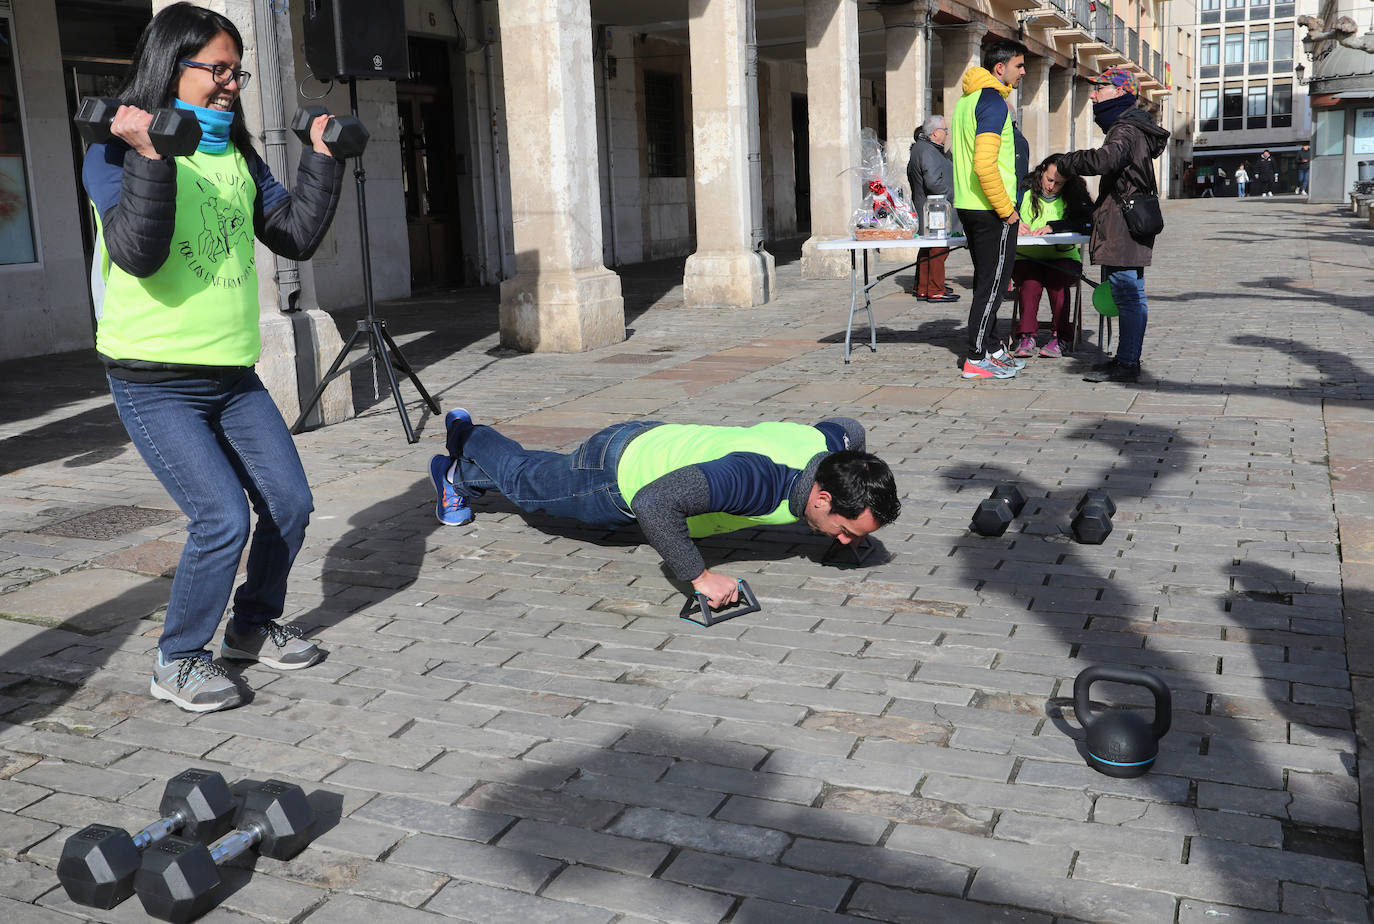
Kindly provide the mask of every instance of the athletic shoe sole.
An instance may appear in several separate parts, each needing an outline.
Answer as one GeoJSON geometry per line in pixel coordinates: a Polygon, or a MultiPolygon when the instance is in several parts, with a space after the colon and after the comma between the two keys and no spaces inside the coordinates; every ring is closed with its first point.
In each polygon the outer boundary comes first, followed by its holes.
{"type": "Polygon", "coordinates": [[[283,671],[289,671],[309,667],[319,662],[324,654],[317,648],[315,654],[310,660],[302,662],[283,662],[272,657],[230,647],[225,643],[221,644],[221,658],[227,660],[256,662],[283,671]]]}
{"type": "Polygon", "coordinates": [[[167,689],[160,687],[155,679],[150,682],[150,693],[154,698],[170,702],[187,711],[199,713],[231,708],[243,704],[241,695],[230,701],[198,704],[183,699],[167,689]]]}

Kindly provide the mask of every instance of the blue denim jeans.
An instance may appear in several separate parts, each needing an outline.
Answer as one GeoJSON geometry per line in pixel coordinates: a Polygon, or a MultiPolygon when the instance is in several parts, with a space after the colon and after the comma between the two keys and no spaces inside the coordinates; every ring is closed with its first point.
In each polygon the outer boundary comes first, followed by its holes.
{"type": "Polygon", "coordinates": [[[589,525],[615,527],[635,521],[620,492],[617,479],[617,466],[627,443],[659,422],[639,421],[616,424],[595,434],[569,454],[527,449],[489,426],[475,425],[460,444],[453,481],[464,496],[478,496],[494,488],[524,511],[571,518],[589,525]]]}
{"type": "Polygon", "coordinates": [[[116,409],[136,449],[191,523],[173,583],[159,647],[165,660],[204,655],[225,611],[250,529],[250,503],[258,519],[247,561],[245,581],[234,596],[234,618],[240,629],[260,625],[283,614],[289,572],[302,543],[313,504],[308,483],[293,441],[277,407],[253,370],[212,378],[145,384],[109,378],[116,409]]]}
{"type": "Polygon", "coordinates": [[[1144,338],[1148,319],[1148,305],[1146,297],[1144,279],[1144,267],[1133,267],[1101,266],[1102,279],[1108,283],[1119,312],[1119,339],[1115,357],[1119,363],[1135,365],[1140,364],[1144,338]]]}

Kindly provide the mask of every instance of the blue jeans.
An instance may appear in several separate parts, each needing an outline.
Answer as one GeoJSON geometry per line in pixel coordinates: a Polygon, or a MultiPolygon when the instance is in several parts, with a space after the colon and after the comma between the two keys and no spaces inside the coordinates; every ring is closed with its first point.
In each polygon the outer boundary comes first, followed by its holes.
{"type": "Polygon", "coordinates": [[[588,525],[614,527],[635,521],[618,488],[617,467],[626,445],[635,437],[659,423],[650,421],[618,423],[593,435],[570,454],[526,449],[489,426],[475,425],[461,442],[458,455],[451,458],[457,465],[453,480],[462,495],[477,496],[495,488],[522,510],[575,519],[588,525]]]}
{"type": "Polygon", "coordinates": [[[1148,317],[1148,305],[1145,291],[1143,267],[1129,267],[1101,266],[1102,279],[1110,285],[1112,295],[1119,311],[1119,339],[1115,357],[1118,362],[1137,366],[1141,360],[1141,355],[1148,317]]]}
{"type": "Polygon", "coordinates": [[[146,384],[109,378],[116,409],[138,452],[190,522],[187,539],[174,578],[159,647],[165,660],[204,655],[224,613],[250,529],[250,500],[258,519],[247,561],[245,581],[234,596],[235,625],[245,629],[279,617],[283,611],[289,572],[302,543],[313,504],[308,483],[293,441],[277,407],[253,370],[209,378],[146,384]]]}

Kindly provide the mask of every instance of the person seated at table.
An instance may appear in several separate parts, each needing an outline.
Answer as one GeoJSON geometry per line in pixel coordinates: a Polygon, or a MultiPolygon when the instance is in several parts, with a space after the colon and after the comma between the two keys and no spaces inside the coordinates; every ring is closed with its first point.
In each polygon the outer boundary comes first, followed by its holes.
{"type": "MultiPolygon", "coordinates": [[[[1053,336],[1038,350],[1041,357],[1060,357],[1072,347],[1075,332],[1069,310],[1070,291],[1081,273],[1081,253],[1076,245],[1046,244],[1018,246],[1012,281],[1018,286],[1019,319],[1014,357],[1031,357],[1037,349],[1038,310],[1042,292],[1048,296],[1053,322],[1053,336]]],[[[1083,178],[1060,168],[1061,154],[1052,154],[1044,159],[1021,183],[1017,207],[1021,220],[1018,236],[1038,236],[1061,232],[1087,233],[1091,226],[1092,201],[1083,178]]]]}

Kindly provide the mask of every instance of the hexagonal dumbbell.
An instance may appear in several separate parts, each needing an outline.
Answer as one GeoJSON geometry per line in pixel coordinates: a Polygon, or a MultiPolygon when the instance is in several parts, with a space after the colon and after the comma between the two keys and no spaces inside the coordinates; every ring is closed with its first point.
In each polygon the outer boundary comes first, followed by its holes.
{"type": "Polygon", "coordinates": [[[1077,507],[1071,522],[1071,531],[1076,541],[1082,544],[1102,544],[1110,534],[1113,527],[1111,517],[1116,507],[1109,498],[1104,499],[1090,499],[1086,497],[1077,507]]]}
{"type": "Polygon", "coordinates": [[[1009,500],[1004,497],[987,498],[980,502],[974,513],[969,527],[979,535],[987,537],[1001,536],[1007,529],[1014,518],[1009,500]]]}
{"type": "Polygon", "coordinates": [[[1105,489],[1089,489],[1079,499],[1074,509],[1076,513],[1086,504],[1090,502],[1097,502],[1106,507],[1109,516],[1114,516],[1117,508],[1114,502],[1105,489]]]}
{"type": "MultiPolygon", "coordinates": [[[[161,108],[153,111],[153,120],[147,132],[155,150],[161,156],[186,156],[197,152],[202,133],[199,122],[190,110],[171,108],[161,108]]],[[[111,124],[116,113],[123,102],[116,98],[85,97],[82,101],[74,120],[80,135],[87,144],[107,143],[112,140],[111,124]]]]}
{"type": "Polygon", "coordinates": [[[218,772],[189,768],[168,781],[159,808],[163,817],[132,837],[123,829],[101,824],[90,824],[66,840],[57,867],[59,881],[73,902],[103,909],[111,909],[133,893],[135,875],[140,867],[141,855],[148,847],[177,832],[190,839],[211,840],[230,830],[236,804],[224,779],[218,772]]]}
{"type": "Polygon", "coordinates": [[[220,867],[251,849],[271,858],[288,859],[303,850],[313,836],[314,814],[301,787],[274,779],[251,786],[244,794],[234,822],[236,829],[208,846],[179,837],[169,837],[149,849],[135,878],[135,888],[146,912],[154,918],[172,922],[188,922],[210,910],[219,901],[220,867]]]}
{"type": "Polygon", "coordinates": [[[1016,484],[1007,482],[996,485],[990,495],[990,499],[1005,498],[1010,505],[1013,517],[1019,517],[1026,503],[1026,498],[1016,484]]]}
{"type": "MultiPolygon", "coordinates": [[[[324,131],[322,139],[335,158],[346,159],[361,155],[368,144],[370,133],[358,118],[350,115],[331,117],[324,131]]],[[[291,129],[306,147],[311,147],[310,131],[314,120],[320,116],[330,114],[324,106],[314,105],[300,108],[292,119],[291,129]]]]}

